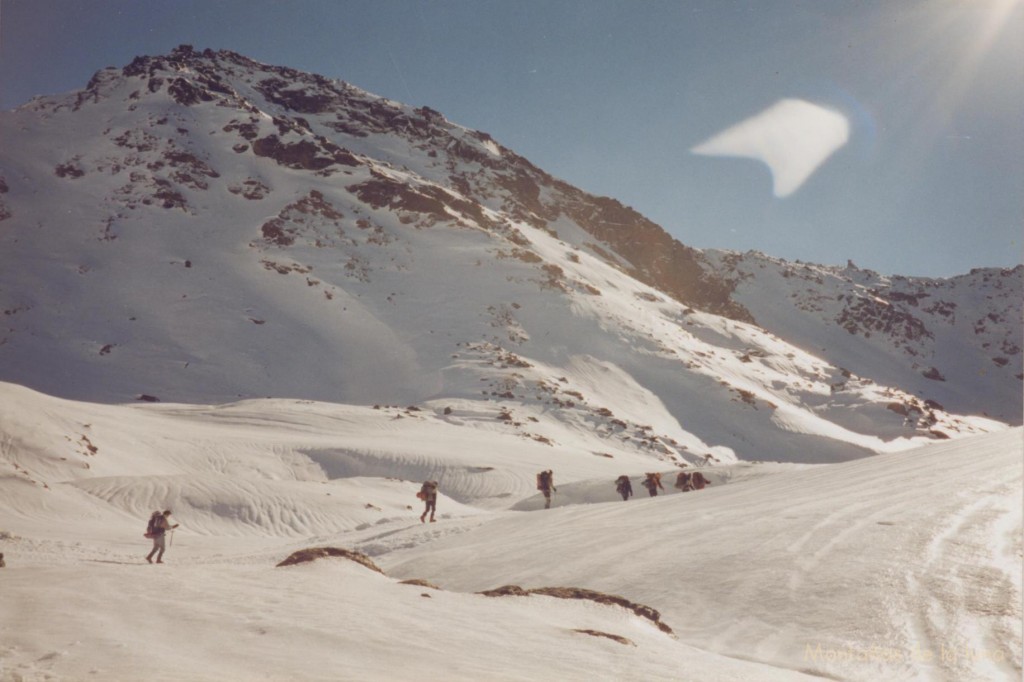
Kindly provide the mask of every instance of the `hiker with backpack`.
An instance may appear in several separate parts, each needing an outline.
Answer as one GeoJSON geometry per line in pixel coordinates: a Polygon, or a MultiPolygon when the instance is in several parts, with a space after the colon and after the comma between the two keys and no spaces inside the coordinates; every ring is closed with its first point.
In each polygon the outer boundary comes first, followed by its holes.
{"type": "Polygon", "coordinates": [[[710,485],[710,481],[708,481],[702,473],[698,471],[692,474],[690,482],[692,490],[702,490],[706,485],[710,485]]]}
{"type": "Polygon", "coordinates": [[[553,482],[553,470],[546,470],[537,474],[537,489],[541,491],[545,498],[545,509],[550,509],[551,503],[551,492],[557,492],[553,482]]]}
{"type": "Polygon", "coordinates": [[[616,480],[616,490],[622,497],[623,501],[627,501],[629,497],[633,495],[633,491],[629,477],[626,475],[621,475],[616,480]]]}
{"type": "Polygon", "coordinates": [[[647,473],[643,485],[648,491],[651,497],[657,496],[657,490],[660,489],[664,490],[664,489],[661,483],[661,473],[647,473]]]}
{"type": "Polygon", "coordinates": [[[435,522],[436,502],[437,497],[438,481],[428,480],[423,483],[420,490],[417,494],[417,497],[425,502],[425,508],[423,513],[420,518],[421,522],[425,522],[429,511],[430,517],[430,522],[435,522]]]}
{"type": "Polygon", "coordinates": [[[171,524],[168,517],[172,514],[170,510],[166,510],[162,512],[154,511],[149,520],[145,537],[153,539],[153,547],[150,553],[146,557],[147,562],[154,563],[153,559],[154,553],[156,556],[156,563],[162,563],[162,557],[166,549],[165,539],[167,531],[179,527],[180,524],[171,524]]]}

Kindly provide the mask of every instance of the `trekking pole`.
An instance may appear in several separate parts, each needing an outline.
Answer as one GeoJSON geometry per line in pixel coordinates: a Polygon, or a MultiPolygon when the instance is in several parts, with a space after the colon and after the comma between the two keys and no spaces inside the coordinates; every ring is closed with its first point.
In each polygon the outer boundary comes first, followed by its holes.
{"type": "Polygon", "coordinates": [[[174,529],[173,531],[173,528],[170,532],[170,540],[169,545],[172,546],[173,546],[174,529]]]}

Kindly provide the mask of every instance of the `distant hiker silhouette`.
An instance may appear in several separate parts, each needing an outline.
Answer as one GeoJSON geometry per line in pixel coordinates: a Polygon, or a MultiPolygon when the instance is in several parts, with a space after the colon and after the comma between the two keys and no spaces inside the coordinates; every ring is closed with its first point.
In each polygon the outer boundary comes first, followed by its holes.
{"type": "Polygon", "coordinates": [[[6,566],[3,553],[1,551],[0,553],[0,568],[2,568],[6,566]]]}
{"type": "Polygon", "coordinates": [[[417,497],[425,502],[425,508],[423,513],[420,518],[421,522],[425,522],[429,511],[430,517],[430,522],[435,522],[436,503],[438,482],[430,480],[423,483],[420,490],[417,494],[417,497]]]}
{"type": "Polygon", "coordinates": [[[549,509],[551,505],[551,492],[557,492],[553,482],[553,470],[546,470],[537,474],[537,489],[541,491],[545,498],[545,509],[549,509]]]}
{"type": "Polygon", "coordinates": [[[691,474],[687,472],[680,472],[677,476],[674,486],[676,488],[683,492],[689,491],[693,489],[691,479],[691,474]]]}
{"type": "Polygon", "coordinates": [[[706,485],[710,485],[710,481],[707,480],[702,473],[698,471],[693,473],[690,480],[691,484],[693,490],[699,490],[703,489],[706,485]]]}
{"type": "Polygon", "coordinates": [[[162,563],[162,557],[166,549],[165,539],[167,531],[179,527],[180,524],[171,524],[168,517],[172,514],[170,510],[166,510],[162,512],[154,511],[150,518],[145,536],[153,539],[153,548],[146,558],[149,563],[153,563],[153,557],[156,553],[156,563],[162,563]]]}
{"type": "Polygon", "coordinates": [[[621,475],[616,480],[616,490],[622,497],[623,501],[627,501],[629,497],[633,495],[633,491],[630,479],[627,475],[621,475]]]}
{"type": "Polygon", "coordinates": [[[661,473],[647,473],[643,485],[648,491],[651,497],[657,496],[657,490],[660,489],[664,490],[664,489],[661,483],[661,473]]]}

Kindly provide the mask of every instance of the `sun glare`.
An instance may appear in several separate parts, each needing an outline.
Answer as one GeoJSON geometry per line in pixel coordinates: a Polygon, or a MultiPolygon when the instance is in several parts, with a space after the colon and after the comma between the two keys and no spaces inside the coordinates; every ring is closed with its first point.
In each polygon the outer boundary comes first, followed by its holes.
{"type": "Polygon", "coordinates": [[[969,84],[977,75],[982,61],[992,48],[995,42],[1010,23],[1013,12],[1019,8],[1022,0],[983,0],[979,2],[969,2],[964,4],[976,11],[983,11],[981,26],[976,35],[968,39],[967,50],[960,61],[956,70],[950,75],[948,84],[947,103],[953,105],[961,101],[969,84]]]}
{"type": "Polygon", "coordinates": [[[986,2],[976,2],[971,4],[988,6],[982,28],[975,42],[974,51],[976,60],[980,59],[990,49],[992,44],[1009,23],[1013,11],[1021,5],[1022,0],[990,0],[986,2]]]}
{"type": "Polygon", "coordinates": [[[922,3],[909,8],[894,3],[892,19],[901,25],[900,35],[907,41],[910,72],[916,75],[929,72],[934,81],[934,86],[926,100],[918,102],[919,125],[916,131],[917,138],[927,143],[942,134],[956,111],[968,102],[968,92],[975,81],[984,76],[985,60],[992,53],[998,42],[1007,38],[1006,31],[1024,27],[1024,0],[954,0],[944,2],[922,3]]]}

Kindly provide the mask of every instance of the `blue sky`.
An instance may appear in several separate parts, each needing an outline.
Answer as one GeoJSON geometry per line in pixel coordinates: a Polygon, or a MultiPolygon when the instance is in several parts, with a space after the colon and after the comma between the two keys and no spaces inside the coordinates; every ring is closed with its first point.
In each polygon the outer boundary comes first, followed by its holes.
{"type": "Polygon", "coordinates": [[[684,243],[701,248],[756,249],[785,259],[866,267],[888,274],[946,277],[984,266],[1011,267],[1021,262],[1024,231],[1024,0],[485,0],[0,0],[0,109],[13,108],[37,94],[54,94],[83,87],[96,69],[127,64],[137,54],[165,54],[178,44],[234,50],[260,61],[315,72],[415,106],[428,105],[459,124],[484,131],[549,172],[589,192],[615,197],[658,223],[684,243]],[[849,138],[798,190],[782,199],[774,195],[769,168],[757,160],[695,155],[691,148],[785,99],[799,99],[840,112],[849,121],[849,138]]]}

